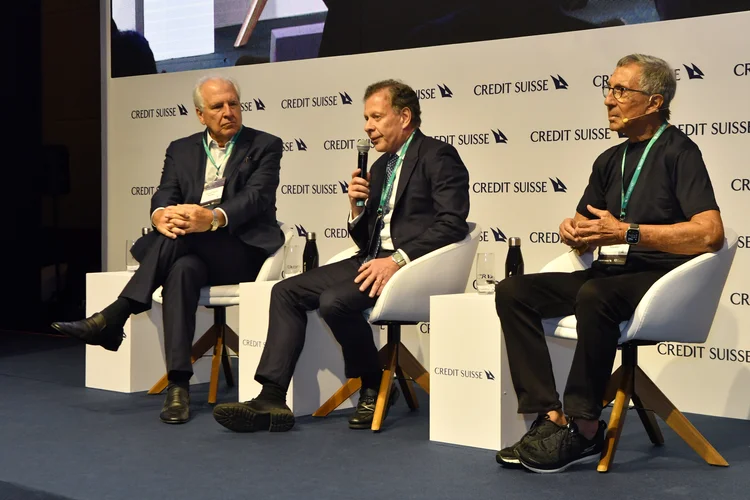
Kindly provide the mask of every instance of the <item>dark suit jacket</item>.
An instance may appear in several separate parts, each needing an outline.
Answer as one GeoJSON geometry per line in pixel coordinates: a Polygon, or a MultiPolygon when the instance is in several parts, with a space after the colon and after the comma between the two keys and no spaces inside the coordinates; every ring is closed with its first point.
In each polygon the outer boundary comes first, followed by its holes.
{"type": "MultiPolygon", "coordinates": [[[[248,245],[261,249],[271,254],[284,244],[284,236],[276,221],[276,192],[279,182],[280,161],[282,156],[282,142],[280,138],[245,126],[237,140],[225,170],[226,183],[222,200],[218,207],[224,210],[228,219],[228,226],[217,230],[227,231],[248,245]]],[[[157,208],[180,204],[199,204],[203,190],[207,157],[202,142],[206,130],[172,142],[167,149],[160,185],[151,201],[151,213],[157,208]]],[[[149,236],[156,237],[155,231],[149,236]]],[[[135,247],[133,253],[138,258],[135,247]]]]}
{"type": "MultiPolygon", "coordinates": [[[[467,217],[469,212],[469,174],[455,148],[448,144],[425,136],[421,131],[417,130],[403,161],[396,189],[396,197],[391,222],[391,234],[395,249],[402,249],[413,260],[441,247],[462,240],[468,233],[467,217]]],[[[385,180],[385,171],[388,155],[382,155],[371,167],[370,194],[365,207],[364,215],[350,227],[350,233],[360,249],[360,255],[366,255],[370,236],[375,226],[376,214],[385,180]]]]}

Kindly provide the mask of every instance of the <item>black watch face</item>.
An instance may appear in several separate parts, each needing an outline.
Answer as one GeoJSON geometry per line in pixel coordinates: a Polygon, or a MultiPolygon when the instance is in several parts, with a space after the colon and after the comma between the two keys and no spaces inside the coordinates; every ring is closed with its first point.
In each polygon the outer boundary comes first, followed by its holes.
{"type": "Polygon", "coordinates": [[[640,236],[639,230],[635,229],[628,229],[626,232],[626,242],[629,244],[636,244],[639,242],[640,236]]]}

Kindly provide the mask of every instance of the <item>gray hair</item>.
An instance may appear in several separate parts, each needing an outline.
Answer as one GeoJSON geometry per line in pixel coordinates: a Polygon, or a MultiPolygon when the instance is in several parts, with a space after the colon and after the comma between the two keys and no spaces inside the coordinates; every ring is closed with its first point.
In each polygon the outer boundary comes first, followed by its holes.
{"type": "Polygon", "coordinates": [[[641,69],[640,85],[642,90],[651,94],[659,94],[663,96],[664,101],[660,111],[660,116],[667,121],[671,115],[669,107],[676,93],[677,82],[674,71],[666,61],[660,58],[648,55],[640,54],[630,54],[620,59],[617,64],[617,68],[632,64],[637,64],[641,69]]]}
{"type": "Polygon", "coordinates": [[[227,76],[214,74],[212,75],[206,75],[198,80],[193,90],[193,101],[194,105],[198,110],[203,111],[204,109],[204,102],[201,90],[203,85],[209,81],[216,80],[222,81],[231,85],[232,85],[237,95],[238,99],[240,98],[240,89],[238,83],[232,78],[227,76]]]}

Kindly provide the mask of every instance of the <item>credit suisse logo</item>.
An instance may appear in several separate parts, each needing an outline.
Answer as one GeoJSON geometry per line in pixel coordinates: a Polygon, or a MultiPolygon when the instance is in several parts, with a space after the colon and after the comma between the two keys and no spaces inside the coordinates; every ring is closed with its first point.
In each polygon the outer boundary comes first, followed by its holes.
{"type": "Polygon", "coordinates": [[[478,194],[491,194],[495,195],[504,194],[534,194],[557,193],[566,193],[568,188],[562,180],[558,177],[549,177],[548,180],[532,180],[518,181],[496,180],[479,181],[472,183],[471,188],[472,192],[478,194]]]}
{"type": "Polygon", "coordinates": [[[344,105],[352,105],[353,101],[350,95],[345,91],[341,92],[336,92],[329,94],[315,96],[293,97],[287,97],[280,100],[280,107],[284,110],[308,108],[333,107],[344,105]]]}
{"type": "Polygon", "coordinates": [[[569,85],[565,78],[559,74],[555,74],[547,77],[530,80],[510,81],[478,83],[473,86],[473,94],[480,97],[501,95],[535,93],[554,91],[567,90],[569,85]]]}

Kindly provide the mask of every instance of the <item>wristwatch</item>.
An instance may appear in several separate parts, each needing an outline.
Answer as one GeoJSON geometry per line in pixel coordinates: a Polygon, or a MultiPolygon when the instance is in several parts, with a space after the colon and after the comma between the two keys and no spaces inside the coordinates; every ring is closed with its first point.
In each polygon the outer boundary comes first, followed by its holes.
{"type": "Polygon", "coordinates": [[[638,224],[631,223],[626,231],[625,236],[625,240],[627,244],[632,245],[637,245],[640,240],[640,229],[638,224]]]}
{"type": "Polygon", "coordinates": [[[211,210],[213,218],[211,222],[210,232],[211,231],[215,231],[218,229],[219,225],[219,221],[216,210],[211,210]]]}
{"type": "Polygon", "coordinates": [[[403,267],[407,263],[402,254],[398,251],[395,251],[391,256],[392,260],[400,267],[403,267]]]}

